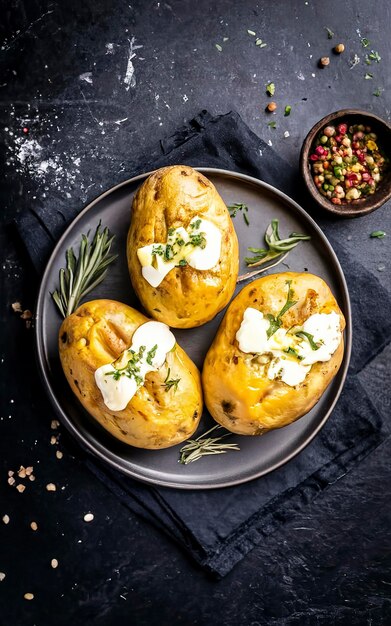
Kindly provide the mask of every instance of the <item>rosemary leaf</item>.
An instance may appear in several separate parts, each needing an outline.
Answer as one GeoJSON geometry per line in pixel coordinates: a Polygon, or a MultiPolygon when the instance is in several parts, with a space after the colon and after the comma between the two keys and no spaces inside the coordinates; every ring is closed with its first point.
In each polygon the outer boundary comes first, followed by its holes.
{"type": "Polygon", "coordinates": [[[66,252],[66,268],[61,268],[59,274],[59,288],[52,293],[53,299],[63,317],[67,317],[73,313],[79,304],[80,300],[104,280],[109,265],[116,259],[118,255],[110,255],[110,250],[115,236],[110,236],[107,228],[102,229],[99,221],[92,242],[89,241],[89,234],[82,234],[78,257],[71,247],[66,252]]]}
{"type": "Polygon", "coordinates": [[[206,432],[195,439],[191,439],[181,448],[179,462],[183,464],[189,464],[209,455],[224,454],[231,450],[240,450],[238,444],[234,443],[221,443],[221,441],[233,433],[227,432],[217,437],[206,437],[216,430],[221,429],[225,430],[223,427],[217,424],[206,432]]]}

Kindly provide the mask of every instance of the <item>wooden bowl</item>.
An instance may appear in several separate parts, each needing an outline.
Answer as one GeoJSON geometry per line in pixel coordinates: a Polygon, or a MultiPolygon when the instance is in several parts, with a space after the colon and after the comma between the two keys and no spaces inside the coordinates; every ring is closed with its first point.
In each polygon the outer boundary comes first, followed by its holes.
{"type": "Polygon", "coordinates": [[[341,217],[359,217],[367,214],[381,207],[385,202],[391,198],[391,166],[387,169],[382,180],[374,194],[362,199],[355,200],[349,204],[341,205],[335,205],[328,199],[321,195],[314,182],[310,166],[309,156],[314,151],[316,140],[320,131],[328,125],[334,125],[345,122],[349,125],[356,124],[363,124],[370,127],[378,136],[379,144],[387,156],[391,158],[391,126],[385,121],[376,115],[361,110],[351,109],[345,109],[327,115],[314,125],[307,135],[303,143],[300,156],[300,170],[308,191],[317,204],[325,210],[341,217]]]}

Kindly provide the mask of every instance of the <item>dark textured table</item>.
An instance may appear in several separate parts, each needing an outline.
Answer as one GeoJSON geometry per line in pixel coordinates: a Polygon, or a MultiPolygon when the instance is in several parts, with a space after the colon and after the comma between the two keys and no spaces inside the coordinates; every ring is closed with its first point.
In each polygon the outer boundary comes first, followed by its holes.
{"type": "MultiPolygon", "coordinates": [[[[14,216],[28,207],[45,204],[58,211],[69,203],[81,207],[103,190],[128,177],[154,141],[169,134],[204,107],[217,114],[235,107],[250,126],[292,164],[296,164],[303,137],[312,124],[328,112],[345,107],[360,107],[390,118],[390,3],[386,0],[318,3],[314,0],[259,2],[224,0],[144,1],[14,0],[3,3],[2,16],[6,27],[0,47],[0,115],[2,166],[1,294],[0,535],[0,626],[91,624],[179,624],[272,625],[389,624],[391,620],[391,567],[390,440],[324,493],[306,511],[256,548],[221,582],[210,581],[166,537],[131,514],[85,468],[80,450],[62,430],[58,445],[51,445],[53,413],[41,387],[34,362],[32,332],[10,306],[20,300],[24,308],[33,309],[37,280],[11,223],[14,216]],[[7,484],[8,472],[21,466],[34,466],[35,479],[21,494],[7,484]],[[267,126],[265,83],[276,83],[276,129],[267,126]],[[382,60],[367,67],[364,55],[372,49],[379,51],[382,60]],[[347,49],[339,58],[331,53],[331,46],[342,41],[347,49]],[[329,54],[331,66],[320,71],[317,60],[329,54]],[[254,31],[268,45],[261,48],[246,30],[254,31]],[[89,510],[96,516],[90,524],[82,520],[89,510]],[[284,105],[292,105],[291,116],[283,117],[284,105]],[[57,484],[57,492],[46,492],[48,482],[57,484]],[[328,40],[325,26],[336,32],[333,40],[328,40]],[[360,40],[365,36],[372,42],[366,50],[360,40]],[[35,594],[30,602],[23,598],[28,592],[35,594]],[[51,568],[51,559],[58,559],[58,568],[51,568]],[[7,525],[1,521],[5,514],[11,519],[7,525]],[[360,61],[351,68],[355,54],[360,61]],[[64,458],[55,458],[59,448],[64,458]],[[29,528],[34,520],[39,530],[29,528]]],[[[369,240],[369,232],[381,228],[391,234],[390,205],[357,221],[335,221],[334,234],[391,289],[389,240],[369,240]]],[[[381,391],[389,381],[390,347],[360,375],[378,409],[390,414],[390,407],[381,391]]]]}

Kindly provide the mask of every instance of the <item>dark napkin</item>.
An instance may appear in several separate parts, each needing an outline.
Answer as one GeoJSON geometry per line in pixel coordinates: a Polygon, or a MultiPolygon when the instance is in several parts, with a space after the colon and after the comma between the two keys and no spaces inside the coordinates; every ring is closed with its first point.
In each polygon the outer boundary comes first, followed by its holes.
{"type": "MultiPolygon", "coordinates": [[[[348,255],[337,242],[331,241],[343,267],[350,291],[353,314],[354,339],[350,375],[338,403],[326,425],[309,446],[290,462],[269,475],[240,486],[210,491],[185,491],[145,486],[91,460],[87,461],[91,471],[131,509],[164,531],[187,550],[200,565],[217,576],[223,576],[255,546],[282,524],[312,502],[326,488],[343,476],[383,441],[387,434],[382,416],[378,413],[355,376],[389,341],[391,333],[390,298],[375,276],[348,255]],[[372,322],[374,301],[377,305],[376,328],[372,322]]],[[[185,163],[195,166],[207,166],[239,171],[259,178],[279,188],[300,201],[297,192],[297,173],[245,125],[236,112],[214,117],[204,110],[186,126],[149,152],[149,158],[140,157],[137,162],[129,165],[129,176],[168,164],[185,163]]],[[[60,214],[48,205],[23,214],[16,224],[35,266],[40,270],[59,235],[77,212],[70,209],[60,214]]],[[[327,220],[322,217],[322,226],[327,234],[327,220]]]]}

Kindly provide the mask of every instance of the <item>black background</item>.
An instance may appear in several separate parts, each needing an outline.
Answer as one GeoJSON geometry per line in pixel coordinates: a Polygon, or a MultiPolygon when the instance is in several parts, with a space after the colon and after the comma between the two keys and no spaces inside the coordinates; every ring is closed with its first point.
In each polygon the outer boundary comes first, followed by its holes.
{"type": "MultiPolygon", "coordinates": [[[[236,108],[250,127],[295,166],[304,134],[323,115],[343,107],[358,106],[390,119],[390,6],[387,0],[348,2],[315,0],[254,2],[214,1],[129,2],[100,0],[44,2],[29,0],[3,1],[2,20],[5,30],[0,47],[0,122],[2,156],[1,307],[0,519],[6,513],[12,518],[7,526],[0,521],[0,571],[7,575],[0,585],[0,626],[68,624],[250,624],[386,624],[391,622],[391,565],[390,444],[388,440],[350,474],[329,489],[314,504],[255,549],[221,582],[212,581],[163,535],[128,512],[84,467],[80,450],[63,432],[58,446],[50,445],[52,413],[39,381],[34,360],[32,333],[11,309],[11,303],[20,299],[24,308],[33,309],[37,279],[11,224],[13,217],[30,206],[82,206],[105,189],[130,176],[148,147],[204,108],[218,114],[236,108]],[[21,494],[7,485],[7,470],[33,465],[36,480],[21,494]],[[264,87],[270,80],[276,83],[277,112],[271,119],[263,110],[268,100],[264,87]],[[367,67],[360,37],[369,37],[382,62],[367,67]],[[133,36],[136,56],[132,59],[136,84],[128,88],[124,80],[133,36]],[[254,30],[268,45],[260,50],[246,30],[254,30]],[[343,42],[347,51],[338,58],[331,53],[332,44],[343,42]],[[331,66],[320,71],[316,61],[328,53],[331,66]],[[54,481],[58,491],[48,494],[44,485],[54,481]],[[90,525],[82,520],[89,510],[96,516],[90,525]],[[283,118],[284,104],[292,105],[291,116],[283,118]],[[356,53],[361,62],[351,69],[349,63],[356,53]],[[25,592],[35,593],[34,601],[23,600],[25,592]],[[325,25],[337,33],[328,41],[325,25]],[[50,559],[58,558],[59,568],[52,570],[50,559]],[[29,529],[32,519],[38,523],[38,532],[29,529]],[[266,125],[270,119],[277,121],[275,131],[266,125]],[[57,447],[64,452],[63,460],[55,457],[57,447]],[[372,93],[379,88],[383,91],[378,98],[372,93]],[[368,70],[374,79],[363,79],[368,70]]],[[[387,288],[391,288],[389,242],[369,239],[370,231],[381,228],[391,233],[389,205],[368,216],[354,221],[335,222],[334,230],[348,251],[359,256],[387,288]]],[[[387,380],[391,351],[388,347],[360,376],[377,406],[389,414],[390,406],[380,393],[387,380]]]]}

